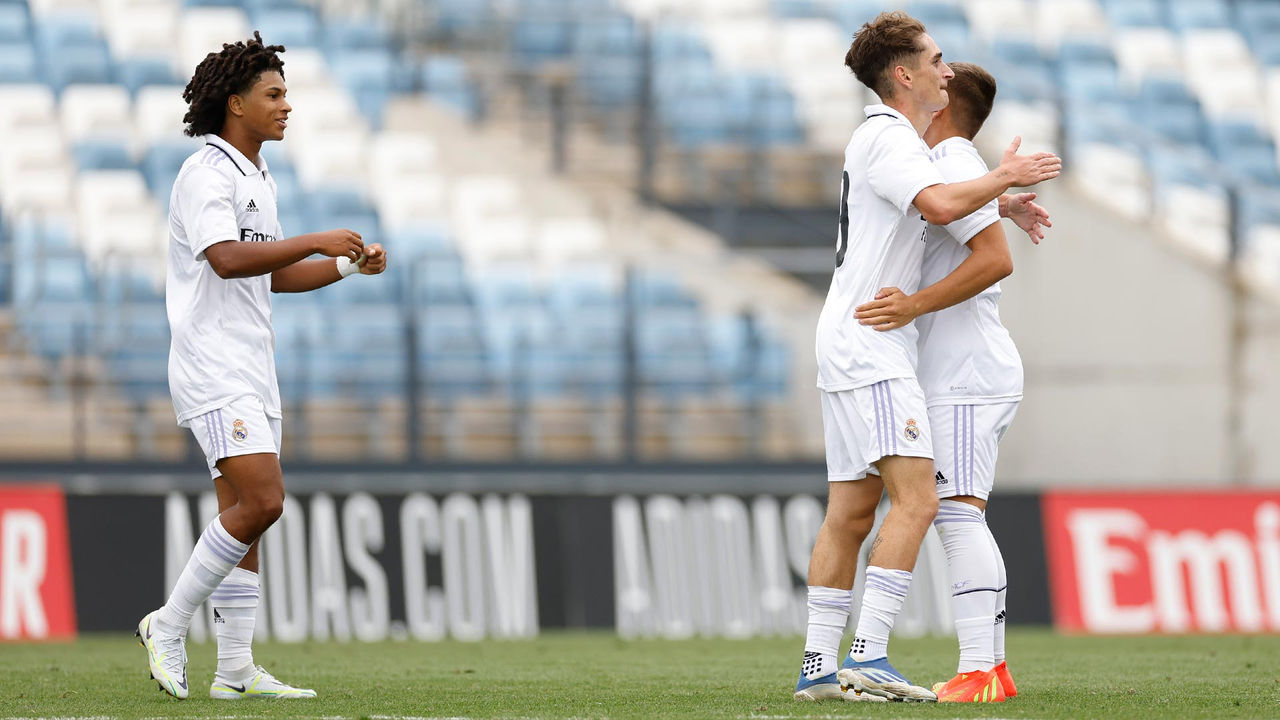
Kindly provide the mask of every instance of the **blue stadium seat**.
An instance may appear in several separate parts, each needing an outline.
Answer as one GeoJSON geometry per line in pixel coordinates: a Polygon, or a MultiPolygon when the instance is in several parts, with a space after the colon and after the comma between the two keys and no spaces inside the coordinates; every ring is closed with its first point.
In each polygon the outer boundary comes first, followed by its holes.
{"type": "Polygon", "coordinates": [[[748,400],[785,395],[789,367],[787,349],[784,344],[766,335],[758,323],[748,323],[744,316],[719,317],[707,326],[710,356],[714,372],[721,382],[734,390],[737,397],[748,400]]]}
{"type": "Polygon", "coordinates": [[[308,375],[320,381],[310,383],[309,388],[321,389],[327,394],[351,397],[376,398],[405,395],[408,362],[406,321],[402,306],[394,303],[365,302],[343,307],[345,332],[324,335],[309,353],[308,375]]]}
{"type": "Polygon", "coordinates": [[[254,27],[260,30],[266,43],[284,45],[287,49],[304,48],[314,48],[319,46],[321,37],[320,22],[314,9],[305,7],[279,7],[265,8],[254,13],[254,27]]]}
{"type": "MultiPolygon", "coordinates": [[[[411,296],[414,303],[418,305],[435,306],[466,306],[472,303],[471,290],[461,260],[456,258],[428,257],[414,263],[409,272],[409,279],[412,289],[411,296]]],[[[427,312],[435,311],[428,307],[427,312]]]]}
{"type": "Polygon", "coordinates": [[[461,59],[453,56],[435,55],[424,59],[419,74],[420,84],[423,90],[432,98],[460,111],[470,117],[474,117],[480,109],[480,98],[467,76],[466,66],[461,59]]]}
{"type": "Polygon", "coordinates": [[[1207,127],[1208,145],[1213,154],[1220,158],[1227,154],[1243,148],[1262,148],[1270,145],[1272,141],[1267,133],[1256,124],[1249,120],[1217,119],[1209,122],[1207,127]]]}
{"type": "Polygon", "coordinates": [[[1135,114],[1134,121],[1158,134],[1167,141],[1190,145],[1204,143],[1204,124],[1198,107],[1178,104],[1144,105],[1140,112],[1135,114]]]}
{"type": "Polygon", "coordinates": [[[151,276],[126,265],[122,267],[111,267],[98,275],[97,289],[99,302],[107,309],[125,305],[153,303],[163,303],[163,284],[157,284],[151,276]]]}
{"type": "Polygon", "coordinates": [[[493,386],[487,349],[484,343],[478,318],[472,309],[461,307],[448,308],[439,307],[420,312],[415,326],[418,343],[418,356],[416,360],[427,396],[451,397],[488,392],[493,386]]]}
{"type": "Polygon", "coordinates": [[[1280,226],[1280,187],[1244,186],[1237,190],[1235,207],[1238,226],[1247,236],[1249,230],[1261,225],[1271,225],[1280,226]]]}
{"type": "Polygon", "coordinates": [[[49,359],[90,352],[94,345],[94,305],[84,301],[61,301],[57,302],[40,302],[25,308],[17,316],[19,328],[29,341],[34,352],[49,359]]]}
{"type": "Polygon", "coordinates": [[[652,36],[652,54],[656,66],[666,65],[687,66],[698,64],[710,66],[713,62],[710,50],[701,38],[683,27],[664,24],[657,26],[652,36]]]}
{"type": "Polygon", "coordinates": [[[572,44],[570,23],[564,20],[516,18],[513,27],[511,44],[518,62],[536,65],[542,62],[567,57],[570,53],[572,44]]]}
{"type": "Polygon", "coordinates": [[[111,62],[105,43],[98,41],[94,43],[77,46],[64,47],[50,56],[43,57],[46,81],[59,94],[69,84],[104,84],[112,82],[111,62]]]}
{"type": "Polygon", "coordinates": [[[90,138],[76,143],[72,150],[72,154],[76,161],[77,167],[82,171],[107,170],[128,170],[137,169],[137,165],[134,160],[130,150],[122,141],[106,138],[90,138]]]}
{"type": "Polygon", "coordinates": [[[566,375],[566,386],[578,393],[593,398],[618,396],[622,391],[624,371],[623,317],[620,306],[612,307],[588,305],[578,306],[570,310],[557,306],[553,298],[552,307],[555,312],[555,323],[562,345],[561,359],[566,375]]]}
{"type": "Polygon", "coordinates": [[[573,28],[572,46],[574,54],[580,57],[597,58],[601,56],[634,56],[640,51],[641,37],[634,21],[631,17],[621,14],[611,14],[604,17],[584,19],[573,28]]]}
{"type": "Polygon", "coordinates": [[[1110,25],[1117,28],[1138,27],[1162,27],[1166,25],[1164,9],[1158,0],[1107,0],[1104,4],[1104,11],[1110,25]]]}
{"type": "Polygon", "coordinates": [[[446,34],[466,34],[480,32],[488,28],[495,19],[495,12],[492,0],[439,0],[430,6],[435,14],[434,26],[446,34]]]}
{"type": "Polygon", "coordinates": [[[1265,68],[1274,68],[1280,65],[1280,29],[1270,28],[1260,28],[1245,32],[1256,60],[1265,68]]]}
{"type": "Polygon", "coordinates": [[[1169,185],[1187,185],[1205,188],[1215,188],[1221,186],[1221,179],[1218,167],[1211,156],[1200,145],[1186,145],[1152,144],[1146,151],[1147,166],[1152,175],[1153,183],[1157,191],[1169,185]]]}
{"type": "Polygon", "coordinates": [[[183,84],[174,71],[169,60],[162,57],[147,57],[143,56],[123,58],[116,64],[116,75],[118,82],[126,87],[132,95],[136,96],[139,89],[148,85],[178,85],[183,84]]]}
{"type": "Polygon", "coordinates": [[[885,9],[885,4],[876,0],[849,0],[845,2],[833,3],[836,22],[847,35],[852,36],[861,26],[869,21],[885,9]]]}
{"type": "Polygon", "coordinates": [[[1167,5],[1169,26],[1176,31],[1216,28],[1231,28],[1231,17],[1229,5],[1223,0],[1167,0],[1167,5]]]}
{"type": "Polygon", "coordinates": [[[7,84],[33,83],[39,80],[35,50],[27,41],[0,44],[0,83],[7,84]]]}
{"type": "Polygon", "coordinates": [[[419,258],[430,257],[438,257],[452,260],[457,258],[457,251],[446,229],[437,225],[425,224],[418,224],[411,226],[394,228],[386,231],[386,245],[388,252],[393,253],[403,262],[411,264],[419,258]]]}
{"type": "Polygon", "coordinates": [[[1063,68],[1061,76],[1061,89],[1064,100],[1118,104],[1127,100],[1127,94],[1120,88],[1118,73],[1114,65],[1106,63],[1076,63],[1069,68],[1063,68]]]}
{"type": "Polygon", "coordinates": [[[34,38],[42,59],[47,62],[63,51],[72,48],[101,45],[106,49],[93,14],[73,12],[55,12],[39,16],[34,26],[35,33],[34,38]]]}
{"type": "Polygon", "coordinates": [[[1046,59],[1042,56],[1038,47],[1033,40],[1019,37],[999,37],[992,41],[989,48],[989,52],[993,58],[1016,65],[1024,66],[1047,65],[1046,59]]]}
{"type": "Polygon", "coordinates": [[[395,86],[396,66],[390,51],[385,49],[357,49],[338,52],[330,56],[330,65],[336,80],[351,93],[358,107],[375,128],[380,127],[385,107],[395,86]]]}
{"type": "Polygon", "coordinates": [[[714,382],[705,338],[706,334],[699,314],[696,310],[656,308],[638,313],[636,317],[636,346],[639,374],[646,387],[664,396],[707,393],[714,382]]]}
{"type": "Polygon", "coordinates": [[[632,273],[629,290],[631,302],[637,308],[637,312],[642,312],[650,308],[686,309],[695,309],[699,306],[697,300],[669,275],[658,271],[637,270],[632,273]]]}
{"type": "Polygon", "coordinates": [[[1110,46],[1100,39],[1096,38],[1064,38],[1059,46],[1057,61],[1060,66],[1068,66],[1078,64],[1116,64],[1115,56],[1110,46]]]}
{"type": "Polygon", "coordinates": [[[931,34],[936,26],[947,25],[960,25],[967,26],[968,22],[964,10],[959,4],[936,0],[912,0],[907,9],[907,13],[924,23],[931,34]]]}
{"type": "Polygon", "coordinates": [[[28,42],[31,36],[31,26],[27,8],[18,4],[0,5],[0,43],[28,42]]]}
{"type": "Polygon", "coordinates": [[[563,391],[565,378],[563,355],[560,351],[560,339],[545,308],[534,303],[511,307],[496,305],[481,306],[481,315],[490,356],[490,366],[493,377],[520,396],[541,396],[558,394],[563,391]]]}
{"type": "Polygon", "coordinates": [[[47,256],[29,270],[33,276],[32,296],[18,299],[25,301],[34,301],[38,303],[77,303],[88,302],[94,293],[94,285],[82,258],[77,255],[68,256],[47,256]]]}
{"type": "Polygon", "coordinates": [[[695,147],[710,144],[724,144],[730,141],[730,123],[731,119],[723,94],[718,92],[699,95],[686,96],[675,102],[673,106],[663,106],[662,113],[667,134],[675,145],[683,147],[695,147]]]}
{"type": "Polygon", "coordinates": [[[774,17],[786,19],[791,18],[819,18],[828,16],[828,5],[818,0],[770,0],[771,13],[774,17]]]}
{"type": "Polygon", "coordinates": [[[367,18],[345,18],[329,20],[323,24],[323,44],[328,53],[337,53],[344,50],[354,50],[358,49],[377,50],[393,47],[392,39],[387,29],[380,19],[373,17],[367,18]]]}
{"type": "Polygon", "coordinates": [[[1236,26],[1242,33],[1246,33],[1250,30],[1259,29],[1274,31],[1280,31],[1280,4],[1272,0],[1236,0],[1235,6],[1236,18],[1236,26]]]}
{"type": "Polygon", "coordinates": [[[1168,104],[1184,104],[1198,106],[1198,101],[1180,78],[1167,76],[1151,75],[1143,79],[1139,87],[1137,95],[1138,100],[1146,103],[1163,105],[1168,104]]]}

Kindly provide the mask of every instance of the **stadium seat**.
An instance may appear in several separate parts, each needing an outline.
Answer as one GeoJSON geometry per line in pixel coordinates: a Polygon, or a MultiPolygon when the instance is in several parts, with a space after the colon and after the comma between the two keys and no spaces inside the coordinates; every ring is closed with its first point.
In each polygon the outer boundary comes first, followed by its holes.
{"type": "Polygon", "coordinates": [[[60,105],[60,112],[62,128],[68,139],[75,142],[92,137],[110,137],[124,141],[131,141],[133,133],[130,97],[125,88],[118,84],[108,83],[92,85],[72,85],[63,89],[60,105]]]}
{"type": "Polygon", "coordinates": [[[254,26],[260,30],[265,43],[284,45],[291,55],[295,48],[314,48],[319,46],[321,37],[320,22],[314,10],[308,7],[291,7],[287,8],[272,8],[259,10],[252,15],[254,26]]]}
{"type": "Polygon", "coordinates": [[[141,164],[141,168],[148,187],[152,194],[167,207],[171,190],[183,163],[196,150],[198,146],[190,142],[173,141],[151,145],[145,150],[141,164]]]}
{"type": "Polygon", "coordinates": [[[54,91],[60,93],[68,86],[74,84],[107,84],[112,82],[112,74],[110,58],[105,43],[99,40],[88,44],[64,47],[55,51],[53,55],[42,58],[45,78],[54,91]]]}
{"type": "Polygon", "coordinates": [[[38,81],[38,75],[36,71],[36,50],[27,42],[6,42],[0,46],[0,82],[10,86],[16,83],[30,83],[38,81]]]}
{"type": "MultiPolygon", "coordinates": [[[[143,144],[163,143],[184,141],[184,128],[183,118],[188,110],[188,105],[182,100],[183,85],[148,85],[140,88],[135,98],[133,117],[133,126],[137,136],[143,144]]],[[[192,152],[204,142],[201,138],[185,141],[191,143],[192,152]]]]}
{"type": "Polygon", "coordinates": [[[252,34],[246,14],[240,7],[233,7],[231,3],[224,2],[211,7],[193,7],[183,12],[178,21],[178,67],[182,76],[192,72],[208,53],[220,50],[223,44],[232,39],[248,39],[252,34]]]}
{"type": "Polygon", "coordinates": [[[1109,23],[1113,28],[1164,28],[1166,24],[1163,10],[1159,0],[1106,0],[1103,4],[1103,9],[1109,23]]]}
{"type": "Polygon", "coordinates": [[[27,9],[19,4],[0,5],[0,43],[13,43],[28,42],[31,36],[31,26],[27,9]]]}
{"type": "Polygon", "coordinates": [[[418,355],[416,360],[427,396],[453,398],[457,396],[488,393],[494,384],[490,369],[491,365],[477,316],[470,307],[438,308],[419,314],[416,327],[418,355]]]}
{"type": "Polygon", "coordinates": [[[1183,31],[1193,29],[1227,28],[1232,26],[1229,4],[1222,0],[1167,0],[1169,26],[1176,31],[1183,31]]]}
{"type": "Polygon", "coordinates": [[[135,56],[122,59],[116,64],[116,75],[119,82],[132,96],[136,96],[141,88],[151,85],[170,86],[180,82],[168,57],[154,56],[135,56]]]}
{"type": "Polygon", "coordinates": [[[78,168],[83,171],[104,170],[131,170],[137,167],[129,148],[120,142],[109,138],[92,138],[77,142],[73,148],[72,152],[78,168]]]}
{"type": "Polygon", "coordinates": [[[345,50],[384,50],[392,46],[392,39],[385,25],[378,19],[370,17],[368,18],[346,18],[329,20],[323,23],[322,34],[322,45],[330,56],[345,50]]]}

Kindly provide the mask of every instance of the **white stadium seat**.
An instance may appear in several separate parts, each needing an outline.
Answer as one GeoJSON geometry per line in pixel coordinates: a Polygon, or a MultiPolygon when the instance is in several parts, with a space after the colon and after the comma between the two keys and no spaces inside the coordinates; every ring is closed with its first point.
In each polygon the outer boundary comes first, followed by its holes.
{"type": "Polygon", "coordinates": [[[1165,28],[1141,27],[1137,28],[1127,28],[1117,31],[1111,43],[1122,80],[1129,88],[1137,88],[1148,75],[1181,75],[1182,61],[1174,34],[1165,28]]]}
{"type": "Polygon", "coordinates": [[[1105,32],[1106,23],[1101,9],[1095,0],[1039,0],[1032,11],[1035,20],[1036,40],[1043,48],[1050,49],[1056,48],[1062,38],[1073,36],[1091,36],[1105,32]]]}
{"type": "Polygon", "coordinates": [[[1124,149],[1104,143],[1086,143],[1075,148],[1074,171],[1069,178],[1078,189],[1100,203],[1131,219],[1143,219],[1150,213],[1149,181],[1142,158],[1124,149]]]}
{"type": "Polygon", "coordinates": [[[72,143],[90,136],[110,136],[131,139],[133,135],[133,116],[131,110],[132,103],[126,90],[121,85],[70,85],[63,91],[59,108],[62,128],[68,139],[72,143]]]}
{"type": "Polygon", "coordinates": [[[134,108],[134,123],[139,138],[144,145],[149,145],[159,141],[180,140],[183,136],[184,125],[182,119],[189,108],[182,98],[184,88],[180,86],[145,86],[138,93],[134,108]]]}
{"type": "Polygon", "coordinates": [[[971,27],[985,38],[990,39],[999,35],[1033,30],[1032,14],[1029,5],[1023,0],[968,0],[963,4],[971,27]]]}
{"type": "Polygon", "coordinates": [[[186,9],[179,19],[178,28],[179,50],[179,67],[191,72],[209,53],[220,51],[224,43],[247,39],[252,34],[246,14],[238,8],[201,8],[186,9]]]}
{"type": "Polygon", "coordinates": [[[57,122],[55,97],[52,91],[46,84],[7,84],[0,86],[0,131],[6,132],[6,142],[12,142],[12,138],[7,135],[8,131],[19,128],[39,128],[56,126],[57,122]]]}
{"type": "MultiPolygon", "coordinates": [[[[142,0],[135,4],[135,0],[104,0],[104,32],[113,56],[118,57],[143,56],[164,56],[176,63],[179,59],[175,51],[173,40],[176,36],[178,13],[173,3],[142,0]],[[108,9],[112,5],[121,5],[126,7],[108,9]]],[[[180,75],[190,74],[194,70],[194,66],[178,68],[180,75]]]]}
{"type": "Polygon", "coordinates": [[[1203,188],[1184,185],[1172,185],[1166,187],[1157,199],[1156,215],[1168,234],[1183,246],[1202,258],[1215,263],[1224,262],[1228,256],[1230,243],[1230,212],[1228,199],[1220,193],[1203,188]]]}

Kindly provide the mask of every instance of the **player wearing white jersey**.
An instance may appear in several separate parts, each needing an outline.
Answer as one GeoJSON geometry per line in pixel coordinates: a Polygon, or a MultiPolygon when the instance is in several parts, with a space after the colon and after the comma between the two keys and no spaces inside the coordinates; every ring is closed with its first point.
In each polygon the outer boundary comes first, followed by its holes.
{"type": "MultiPolygon", "coordinates": [[[[936,489],[941,502],[935,523],[947,555],[952,592],[952,610],[960,648],[957,675],[937,689],[941,701],[971,702],[989,689],[988,697],[1013,696],[1017,691],[1005,659],[1004,637],[1006,574],[1001,552],[986,523],[985,509],[994,481],[998,443],[1011,424],[1023,392],[1023,368],[1017,349],[999,317],[1000,278],[1012,271],[1012,260],[995,208],[989,206],[944,227],[929,226],[922,273],[923,283],[936,283],[965,264],[995,269],[975,278],[978,283],[997,278],[977,296],[953,306],[918,318],[920,349],[919,376],[927,401],[936,443],[936,489]]],[[[979,66],[959,62],[952,66],[956,76],[948,87],[952,102],[935,117],[924,137],[931,147],[936,167],[950,183],[985,175],[987,167],[971,141],[991,111],[996,92],[996,80],[979,66]]]]}
{"type": "Polygon", "coordinates": [[[271,325],[270,292],[304,292],[326,286],[356,272],[373,275],[385,270],[386,256],[378,244],[365,245],[357,232],[337,230],[285,238],[276,214],[276,186],[259,152],[263,142],[283,140],[289,113],[280,47],[264,45],[259,33],[208,55],[197,67],[182,96],[191,105],[184,118],[186,135],[203,137],[205,145],[185,161],[176,180],[170,200],[166,301],[172,336],[168,377],[178,424],[189,428],[205,453],[221,512],[204,531],[164,606],[141,619],[137,635],[148,653],[149,670],[161,689],[178,698],[188,697],[185,638],[193,613],[209,598],[214,608],[219,663],[209,695],[216,699],[315,697],[314,691],[288,686],[254,663],[250,648],[259,598],[257,539],[281,516],[284,488],[279,458],[282,416],[274,362],[274,335],[271,325]],[[307,259],[318,253],[335,259],[307,259]]]}
{"type": "Polygon", "coordinates": [[[887,661],[888,636],[907,590],[920,544],[939,504],[933,488],[932,440],[924,396],[916,377],[916,331],[910,323],[884,328],[858,320],[855,309],[893,286],[913,293],[919,284],[926,223],[944,224],[963,218],[1016,185],[1031,185],[1058,175],[1061,161],[1050,153],[1018,156],[1016,139],[995,171],[965,183],[945,184],[920,137],[935,112],[947,106],[946,84],[952,75],[937,46],[919,22],[901,12],[883,13],[858,31],[844,61],[860,81],[875,91],[883,103],[867,107],[867,119],[854,133],[845,154],[835,274],[817,327],[817,353],[828,463],[829,497],[826,517],[815,542],[809,570],[809,620],[803,664],[795,692],[797,700],[862,699],[870,695],[890,699],[935,700],[935,694],[911,683],[887,661]],[[859,546],[870,530],[875,509],[886,489],[893,504],[872,547],[856,636],[848,658],[837,671],[836,656],[848,617],[859,546]]]}

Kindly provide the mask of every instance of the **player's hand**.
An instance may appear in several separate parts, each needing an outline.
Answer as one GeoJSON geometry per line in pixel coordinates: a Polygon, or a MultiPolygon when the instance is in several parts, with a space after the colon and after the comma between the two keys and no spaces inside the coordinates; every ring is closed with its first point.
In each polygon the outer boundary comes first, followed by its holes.
{"type": "Polygon", "coordinates": [[[339,229],[316,233],[316,245],[315,252],[331,257],[348,257],[353,263],[358,261],[363,253],[363,244],[360,234],[346,229],[339,229]]]}
{"type": "Polygon", "coordinates": [[[913,297],[904,293],[896,287],[882,288],[873,300],[855,307],[855,317],[861,325],[869,326],[878,331],[887,331],[903,327],[922,314],[913,297]]]}
{"type": "Polygon", "coordinates": [[[365,260],[361,263],[359,273],[367,275],[374,275],[382,273],[386,267],[386,254],[382,246],[378,243],[372,243],[363,247],[365,260]]]}
{"type": "Polygon", "coordinates": [[[1010,195],[1008,205],[1008,217],[1021,229],[1026,232],[1033,243],[1037,245],[1044,236],[1043,227],[1053,227],[1047,210],[1033,201],[1037,197],[1036,193],[1018,193],[1010,195]]]}
{"type": "Polygon", "coordinates": [[[1019,135],[1011,143],[1002,156],[1000,168],[1009,173],[1012,186],[1023,187],[1031,186],[1043,181],[1057,177],[1061,171],[1061,159],[1052,153],[1040,152],[1027,155],[1016,154],[1022,141],[1019,135]]]}

